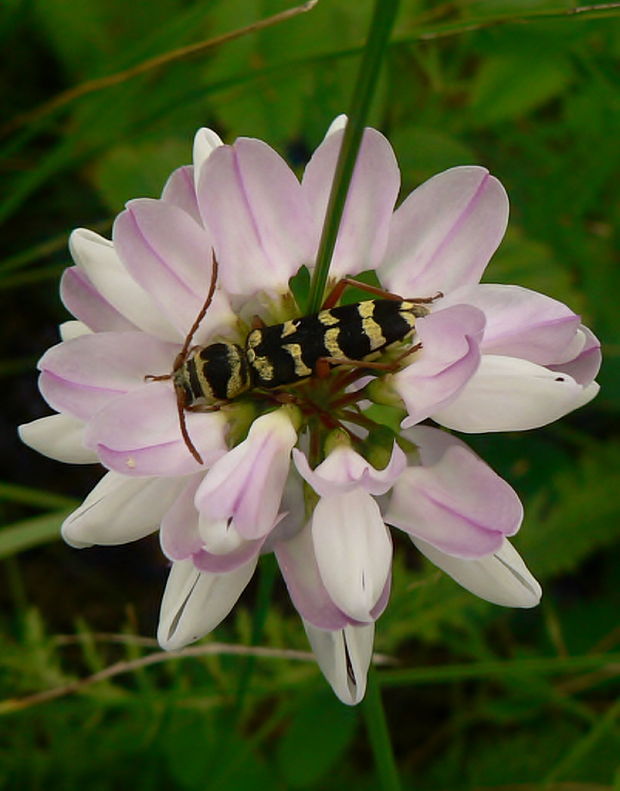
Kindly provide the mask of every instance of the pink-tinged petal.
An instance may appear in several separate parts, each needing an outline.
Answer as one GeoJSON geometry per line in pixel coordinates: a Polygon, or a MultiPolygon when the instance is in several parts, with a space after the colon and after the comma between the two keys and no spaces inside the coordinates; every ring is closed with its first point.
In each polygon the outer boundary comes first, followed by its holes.
{"type": "Polygon", "coordinates": [[[433,466],[408,468],[395,484],[385,521],[451,555],[464,558],[476,558],[495,552],[501,547],[504,535],[513,535],[519,528],[523,514],[522,506],[514,490],[477,456],[459,444],[452,444],[433,466]]]}
{"type": "Polygon", "coordinates": [[[221,138],[212,130],[203,126],[197,132],[194,138],[193,147],[193,160],[194,190],[197,194],[202,167],[214,150],[223,144],[221,138]]]}
{"type": "Polygon", "coordinates": [[[403,427],[408,427],[427,418],[444,405],[455,399],[476,371],[480,362],[479,342],[484,330],[484,315],[478,309],[464,305],[455,305],[418,320],[416,341],[423,346],[406,368],[390,377],[389,382],[403,400],[409,414],[403,421],[403,427]]]}
{"type": "Polygon", "coordinates": [[[562,362],[578,355],[585,339],[576,337],[580,319],[566,305],[542,294],[517,286],[489,284],[480,284],[473,286],[465,287],[449,294],[446,301],[450,303],[460,302],[472,305],[483,311],[487,320],[481,348],[483,353],[519,357],[543,365],[562,362]]]}
{"type": "Polygon", "coordinates": [[[321,464],[312,471],[305,455],[297,449],[293,449],[293,459],[299,473],[313,488],[322,497],[354,489],[360,487],[372,495],[379,495],[387,492],[406,466],[406,456],[395,442],[390,460],[385,469],[377,470],[362,456],[347,446],[340,446],[334,449],[321,464]]]}
{"type": "Polygon", "coordinates": [[[102,297],[131,322],[145,332],[166,340],[180,341],[179,333],[166,319],[148,294],[130,275],[121,262],[112,242],[91,231],[84,229],[77,229],[70,235],[69,246],[72,256],[79,268],[83,270],[102,297]]]}
{"type": "Polygon", "coordinates": [[[374,635],[374,623],[360,626],[348,626],[343,629],[332,631],[318,629],[304,620],[304,628],[320,669],[339,699],[347,705],[356,705],[363,699],[366,688],[366,678],[372,655],[374,635]]]}
{"type": "Polygon", "coordinates": [[[189,558],[201,549],[203,545],[198,526],[199,516],[194,504],[195,493],[202,478],[202,474],[198,474],[191,477],[165,515],[162,520],[160,528],[160,541],[163,552],[170,559],[175,561],[189,558]]]}
{"type": "Polygon", "coordinates": [[[416,547],[436,565],[466,589],[483,599],[502,606],[526,608],[534,607],[539,603],[542,593],[542,589],[510,542],[506,538],[499,549],[490,555],[472,560],[459,558],[444,553],[420,539],[412,538],[416,547]]]}
{"type": "Polygon", "coordinates": [[[578,354],[573,358],[566,362],[556,365],[547,366],[553,371],[562,372],[567,374],[573,378],[579,384],[585,387],[589,386],[593,381],[600,369],[602,358],[600,341],[588,328],[582,325],[576,333],[583,336],[583,344],[578,354]]]}
{"type": "Polygon", "coordinates": [[[237,550],[248,543],[236,530],[234,519],[221,519],[213,520],[207,517],[203,513],[199,513],[199,530],[202,541],[202,548],[215,555],[226,555],[237,550]]]}
{"type": "Polygon", "coordinates": [[[292,602],[304,620],[321,629],[333,630],[340,629],[351,623],[352,619],[336,606],[330,597],[320,575],[315,556],[310,525],[308,525],[295,536],[288,540],[279,542],[275,548],[275,553],[292,602]]]}
{"type": "Polygon", "coordinates": [[[598,392],[598,385],[593,383],[584,388],[567,374],[553,371],[525,360],[495,355],[483,355],[479,368],[455,400],[450,404],[434,412],[432,416],[436,422],[449,428],[467,433],[525,430],[540,427],[556,420],[590,401],[598,392]]]}
{"type": "Polygon", "coordinates": [[[439,290],[445,293],[460,286],[477,282],[503,237],[508,217],[508,198],[500,182],[489,174],[485,168],[474,166],[463,166],[450,169],[433,177],[414,190],[394,213],[386,255],[377,273],[384,287],[407,298],[432,295],[439,290]]]}
{"type": "Polygon", "coordinates": [[[98,462],[98,457],[92,450],[85,447],[83,439],[85,423],[65,414],[56,414],[49,416],[18,426],[19,436],[24,443],[38,452],[51,458],[65,463],[84,464],[98,462]]]}
{"type": "Polygon", "coordinates": [[[386,608],[390,597],[392,580],[391,575],[391,569],[381,595],[370,612],[373,621],[376,621],[382,614],[386,608]]]}
{"type": "Polygon", "coordinates": [[[172,204],[181,209],[193,219],[197,224],[201,225],[202,223],[198,206],[194,183],[194,168],[191,166],[183,166],[178,168],[170,175],[163,189],[161,196],[162,201],[172,204]]]}
{"type": "Polygon", "coordinates": [[[217,574],[197,571],[191,560],[174,561],[170,572],[163,597],[157,636],[159,644],[166,650],[177,650],[198,639],[213,630],[228,614],[251,578],[258,558],[254,558],[245,565],[229,573],[217,574]]]}
{"type": "Polygon", "coordinates": [[[303,528],[306,521],[305,511],[299,505],[304,499],[304,491],[305,483],[301,477],[297,474],[297,470],[291,465],[281,500],[277,523],[267,537],[263,546],[263,553],[274,552],[280,541],[286,541],[294,536],[303,528]]]}
{"type": "Polygon", "coordinates": [[[50,348],[37,364],[42,373],[38,384],[42,394],[54,409],[68,413],[80,419],[87,420],[118,396],[144,385],[145,374],[160,374],[169,371],[179,346],[165,343],[141,332],[127,333],[110,332],[83,335],[50,348]]]}
{"type": "Polygon", "coordinates": [[[90,493],[79,508],[66,518],[62,526],[62,534],[65,541],[78,548],[93,545],[115,545],[137,540],[155,531],[167,510],[174,501],[183,485],[183,480],[140,479],[128,478],[115,472],[108,472],[90,493]]]}
{"type": "Polygon", "coordinates": [[[67,341],[85,335],[92,334],[92,331],[83,322],[75,320],[76,321],[70,320],[59,324],[59,333],[61,341],[67,341]]]}
{"type": "Polygon", "coordinates": [[[264,539],[258,539],[249,541],[242,540],[238,547],[230,552],[222,553],[218,553],[210,552],[204,549],[199,551],[192,556],[193,563],[200,571],[216,573],[220,573],[229,572],[247,564],[251,560],[257,558],[263,545],[264,539]]]}
{"type": "Polygon", "coordinates": [[[298,438],[285,407],[262,416],[254,421],[246,439],[219,459],[207,473],[196,495],[196,506],[203,516],[213,520],[233,518],[238,534],[249,540],[264,537],[275,525],[290,464],[290,452],[298,438]]]}
{"type": "Polygon", "coordinates": [[[122,391],[99,387],[92,387],[68,381],[54,374],[45,371],[38,377],[38,385],[41,395],[51,407],[81,421],[86,421],[103,408],[112,400],[122,394],[122,391]]]}
{"type": "Polygon", "coordinates": [[[468,452],[473,453],[466,443],[454,435],[439,428],[423,425],[417,425],[402,432],[402,436],[417,447],[414,461],[414,465],[421,464],[425,467],[430,467],[440,462],[448,449],[454,446],[460,447],[468,452]]]}
{"type": "Polygon", "coordinates": [[[392,553],[392,543],[378,506],[372,497],[359,487],[352,491],[321,498],[314,511],[312,519],[312,539],[320,576],[331,598],[338,607],[351,618],[361,622],[373,621],[372,611],[383,592],[390,573],[392,553]]]}
{"type": "Polygon", "coordinates": [[[301,193],[301,188],[295,176],[278,154],[261,141],[240,137],[233,146],[221,146],[212,152],[202,168],[198,193],[199,204],[204,221],[212,236],[218,261],[222,286],[230,294],[248,296],[260,291],[283,293],[288,290],[288,280],[302,265],[310,262],[312,255],[309,213],[301,193]]]}
{"type": "Polygon", "coordinates": [[[137,327],[114,308],[97,290],[84,272],[77,267],[70,267],[63,272],[60,287],[61,300],[69,312],[95,332],[116,331],[136,331],[137,327]]]}
{"type": "Polygon", "coordinates": [[[341,114],[336,116],[329,126],[325,135],[325,139],[336,132],[344,130],[346,126],[348,119],[347,114],[341,114]]]}
{"type": "MultiPolygon", "coordinates": [[[[161,311],[177,329],[181,338],[185,336],[202,307],[210,286],[213,265],[211,239],[208,233],[185,212],[173,205],[159,200],[139,199],[127,203],[127,209],[116,218],[113,230],[114,244],[122,260],[130,273],[151,296],[161,311]]],[[[223,292],[217,290],[194,342],[199,343],[210,334],[234,323],[236,319],[223,292]]]]}
{"type": "Polygon", "coordinates": [[[225,416],[218,412],[203,413],[186,411],[185,416],[188,433],[203,460],[204,467],[198,463],[183,440],[178,419],[175,394],[169,382],[148,382],[141,387],[114,400],[92,418],[85,433],[85,441],[88,447],[96,449],[103,464],[128,476],[148,476],[152,475],[173,476],[191,474],[205,469],[226,452],[225,434],[227,425],[225,416]]]}
{"type": "MultiPolygon", "coordinates": [[[[400,174],[394,153],[387,139],[375,129],[365,129],[358,156],[352,177],[330,268],[330,277],[337,278],[376,268],[385,253],[393,209],[400,186],[400,174]]],[[[344,131],[334,131],[330,129],[326,137],[317,149],[305,170],[302,183],[302,189],[312,213],[315,242],[317,246],[322,231],[337,160],[342,142],[344,131]]]]}

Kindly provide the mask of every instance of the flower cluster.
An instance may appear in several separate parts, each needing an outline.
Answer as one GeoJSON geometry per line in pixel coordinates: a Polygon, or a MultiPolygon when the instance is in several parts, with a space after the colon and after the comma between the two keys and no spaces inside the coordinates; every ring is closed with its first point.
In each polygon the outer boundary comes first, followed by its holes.
{"type": "Polygon", "coordinates": [[[448,429],[468,433],[524,430],[548,424],[595,397],[600,343],[567,306],[522,287],[478,283],[506,228],[509,204],[503,186],[481,166],[456,167],[429,179],[394,209],[401,183],[392,147],[376,129],[365,130],[329,272],[333,282],[372,270],[382,288],[407,299],[436,297],[410,337],[385,354],[386,371],[338,366],[328,375],[273,392],[255,389],[215,409],[185,411],[186,430],[203,463],[195,459],[181,433],[173,381],[153,378],[169,373],[202,306],[216,260],[220,271],[213,299],[192,340],[198,346],[222,340],[243,346],[255,314],[270,326],[301,315],[288,283],[304,266],[312,271],[343,132],[343,118],[336,120],[306,167],[301,183],[278,154],[261,141],[243,138],[228,146],[206,128],[196,135],[193,164],[172,172],[160,199],[134,199],[115,220],[111,242],[88,230],[75,230],[69,242],[75,265],[65,271],[61,287],[63,302],[76,319],[61,326],[62,342],[47,351],[39,362],[41,393],[57,413],[20,427],[22,440],[45,455],[70,463],[100,463],[109,471],[61,529],[65,540],[75,547],[127,543],[157,530],[171,566],[157,633],[162,647],[175,650],[207,634],[228,614],[253,574],[260,555],[273,551],[324,675],[342,700],[352,705],[363,697],[375,623],[389,599],[392,547],[388,525],[406,532],[419,551],[471,592],[504,606],[531,607],[539,601],[541,589],[508,539],[518,531],[523,511],[515,491],[448,429]],[[399,415],[401,431],[392,431],[381,414],[399,415]]]}

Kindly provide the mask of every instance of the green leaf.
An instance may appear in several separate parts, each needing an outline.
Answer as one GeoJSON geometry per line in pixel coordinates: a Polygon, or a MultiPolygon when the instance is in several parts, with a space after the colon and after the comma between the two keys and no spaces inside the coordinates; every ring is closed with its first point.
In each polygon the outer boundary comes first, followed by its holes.
{"type": "Polygon", "coordinates": [[[71,509],[51,513],[25,520],[0,530],[0,558],[5,558],[19,553],[31,548],[60,539],[60,527],[65,518],[71,513],[71,509]]]}
{"type": "Polygon", "coordinates": [[[126,201],[139,196],[148,197],[159,197],[166,180],[172,171],[181,165],[191,163],[191,145],[189,140],[163,139],[138,142],[134,145],[124,144],[116,146],[102,156],[96,163],[90,173],[91,179],[98,190],[103,200],[112,211],[119,211],[126,201]]]}
{"type": "Polygon", "coordinates": [[[164,750],[167,766],[178,787],[192,790],[203,787],[213,791],[238,791],[244,789],[274,788],[273,779],[267,767],[235,731],[235,725],[225,713],[220,711],[215,719],[205,712],[189,712],[180,710],[174,713],[165,731],[164,750]]]}
{"type": "Polygon", "coordinates": [[[531,52],[512,51],[490,57],[484,61],[474,80],[471,96],[471,110],[474,125],[480,127],[521,117],[563,92],[572,78],[570,61],[559,54],[537,51],[535,58],[531,52]]]}
{"type": "Polygon", "coordinates": [[[470,147],[455,137],[439,129],[411,124],[405,124],[397,127],[391,135],[391,141],[397,155],[398,162],[405,182],[416,184],[445,169],[459,165],[476,163],[479,159],[470,147]]]}
{"type": "Polygon", "coordinates": [[[620,502],[611,493],[617,489],[617,471],[620,467],[620,445],[616,441],[596,446],[596,451],[576,460],[573,467],[558,473],[552,483],[553,503],[540,497],[526,510],[526,523],[520,534],[519,548],[537,576],[543,578],[574,570],[586,557],[620,539],[620,502]]]}
{"type": "Polygon", "coordinates": [[[576,286],[569,270],[563,261],[559,259],[548,244],[526,237],[523,231],[514,222],[509,225],[506,235],[483,276],[484,282],[517,284],[545,294],[566,303],[576,312],[583,312],[584,296],[576,286]]]}
{"type": "Polygon", "coordinates": [[[292,788],[307,788],[314,785],[323,778],[341,757],[353,739],[357,720],[357,715],[355,711],[344,706],[330,693],[323,693],[302,701],[287,731],[278,743],[277,758],[278,765],[288,785],[292,788]]]}

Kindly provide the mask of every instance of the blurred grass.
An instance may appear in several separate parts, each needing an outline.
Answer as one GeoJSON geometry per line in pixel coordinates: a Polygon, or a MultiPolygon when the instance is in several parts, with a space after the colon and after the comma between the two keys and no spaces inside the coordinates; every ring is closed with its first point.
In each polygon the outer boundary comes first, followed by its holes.
{"type": "MultiPolygon", "coordinates": [[[[532,433],[471,438],[472,445],[521,493],[528,514],[517,544],[546,589],[543,605],[535,611],[507,611],[478,601],[415,556],[407,542],[399,538],[391,602],[377,629],[376,648],[399,663],[379,671],[404,786],[431,791],[470,789],[620,789],[618,707],[620,579],[618,498],[620,378],[618,229],[620,10],[615,2],[579,9],[565,0],[460,0],[444,3],[405,0],[370,118],[393,142],[401,165],[404,193],[438,170],[458,164],[483,163],[505,183],[513,205],[509,232],[486,277],[538,289],[572,305],[602,339],[606,351],[599,399],[560,423],[532,433]]],[[[347,106],[370,11],[370,1],[323,0],[309,13],[78,98],[0,138],[2,245],[0,296],[3,314],[0,510],[0,550],[6,572],[0,590],[0,683],[2,699],[12,700],[73,684],[120,662],[136,662],[134,669],[29,708],[0,707],[0,789],[144,789],[377,788],[358,714],[336,702],[312,663],[256,657],[240,717],[235,702],[247,659],[218,653],[150,665],[138,661],[156,650],[137,636],[153,634],[165,568],[155,541],[79,553],[54,541],[63,511],[87,492],[100,473],[90,468],[70,468],[45,459],[17,444],[14,426],[45,413],[31,368],[38,354],[57,340],[53,326],[66,318],[57,296],[57,274],[67,262],[66,233],[78,225],[105,230],[127,199],[158,194],[170,170],[189,161],[195,128],[210,124],[227,140],[250,134],[268,140],[300,170],[332,119],[347,106]],[[124,639],[103,637],[124,625],[124,639]]],[[[292,6],[278,0],[153,0],[148,4],[103,0],[7,0],[0,8],[3,122],[7,123],[77,86],[233,30],[292,6]]],[[[308,650],[302,630],[280,584],[265,620],[263,644],[272,648],[308,650]]],[[[218,641],[250,645],[256,587],[215,635],[218,641]]]]}

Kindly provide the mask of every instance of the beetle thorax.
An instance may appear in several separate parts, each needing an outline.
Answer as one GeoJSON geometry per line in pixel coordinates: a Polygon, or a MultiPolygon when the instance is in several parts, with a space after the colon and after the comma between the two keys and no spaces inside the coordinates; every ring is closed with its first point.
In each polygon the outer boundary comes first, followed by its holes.
{"type": "Polygon", "coordinates": [[[186,407],[202,401],[207,404],[233,399],[250,388],[252,383],[244,350],[238,344],[224,343],[215,343],[201,347],[195,347],[183,364],[174,374],[175,387],[182,389],[186,397],[186,407]]]}

